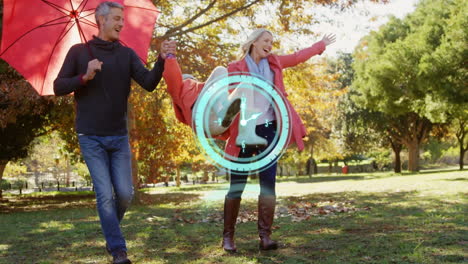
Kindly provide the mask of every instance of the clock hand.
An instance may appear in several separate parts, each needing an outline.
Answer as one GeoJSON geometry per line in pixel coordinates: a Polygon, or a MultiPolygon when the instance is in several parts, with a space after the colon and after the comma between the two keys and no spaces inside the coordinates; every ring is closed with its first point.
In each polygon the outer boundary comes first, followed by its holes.
{"type": "Polygon", "coordinates": [[[241,98],[240,110],[241,114],[240,115],[240,124],[241,126],[245,126],[247,124],[247,120],[246,122],[245,118],[246,102],[246,98],[243,94],[241,98]]]}
{"type": "Polygon", "coordinates": [[[262,113],[262,112],[254,114],[249,118],[250,119],[244,120],[247,122],[251,120],[257,119],[262,113]]]}
{"type": "Polygon", "coordinates": [[[241,103],[240,108],[241,112],[240,123],[241,126],[246,126],[248,121],[257,119],[262,113],[263,112],[253,114],[250,118],[246,119],[245,118],[246,101],[246,97],[244,96],[242,96],[241,99],[241,103]]]}

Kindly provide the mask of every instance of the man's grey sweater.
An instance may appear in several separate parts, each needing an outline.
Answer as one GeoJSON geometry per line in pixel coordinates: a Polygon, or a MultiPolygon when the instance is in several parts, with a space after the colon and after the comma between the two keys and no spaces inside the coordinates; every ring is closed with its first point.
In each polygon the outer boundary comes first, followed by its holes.
{"type": "Polygon", "coordinates": [[[77,44],[70,49],[57,78],[54,82],[54,91],[56,95],[65,95],[73,92],[76,104],[76,118],[75,123],[77,133],[82,134],[104,136],[127,135],[127,107],[130,91],[131,79],[133,79],[147,91],[153,91],[160,81],[164,70],[164,60],[159,57],[152,70],[147,70],[135,52],[130,48],[122,46],[119,42],[108,42],[95,37],[88,42],[89,47],[85,44],[77,44]],[[86,84],[82,82],[82,76],[86,73],[89,61],[97,59],[103,63],[101,71],[96,73],[94,79],[87,82],[86,84]]]}

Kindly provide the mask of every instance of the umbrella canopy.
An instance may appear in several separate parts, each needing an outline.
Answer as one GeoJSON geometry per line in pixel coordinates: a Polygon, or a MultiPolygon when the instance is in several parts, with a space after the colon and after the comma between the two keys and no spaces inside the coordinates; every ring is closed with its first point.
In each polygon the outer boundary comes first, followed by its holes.
{"type": "MultiPolygon", "coordinates": [[[[53,95],[53,82],[57,76],[69,49],[77,43],[84,43],[98,33],[98,28],[95,21],[95,7],[104,0],[4,0],[3,34],[0,49],[0,57],[7,62],[29,81],[36,91],[41,95],[53,95]]],[[[149,45],[154,30],[154,26],[159,12],[150,0],[117,0],[124,8],[125,25],[120,35],[120,41],[123,45],[133,48],[143,62],[146,62],[149,45]]]]}

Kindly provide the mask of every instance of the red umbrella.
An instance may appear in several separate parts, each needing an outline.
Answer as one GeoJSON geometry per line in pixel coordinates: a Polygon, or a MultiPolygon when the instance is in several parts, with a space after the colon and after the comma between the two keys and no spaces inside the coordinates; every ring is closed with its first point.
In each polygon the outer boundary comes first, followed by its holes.
{"type": "MultiPolygon", "coordinates": [[[[71,46],[78,43],[84,43],[99,32],[95,22],[94,9],[104,0],[4,0],[4,9],[2,42],[0,46],[0,57],[6,61],[28,80],[40,95],[53,95],[53,82],[57,76],[66,55],[71,46]]],[[[120,36],[121,43],[134,49],[141,59],[146,62],[149,45],[153,32],[155,23],[159,12],[150,0],[116,0],[125,6],[125,24],[120,36]]]]}

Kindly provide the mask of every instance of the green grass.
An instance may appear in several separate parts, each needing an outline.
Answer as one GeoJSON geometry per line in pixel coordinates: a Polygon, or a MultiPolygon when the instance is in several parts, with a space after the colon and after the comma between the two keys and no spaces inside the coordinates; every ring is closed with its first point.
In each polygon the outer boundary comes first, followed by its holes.
{"type": "MultiPolygon", "coordinates": [[[[20,197],[27,198],[29,197],[34,198],[49,198],[64,197],[68,197],[73,196],[71,197],[80,196],[85,196],[94,195],[94,192],[90,191],[69,191],[65,192],[59,191],[52,191],[50,192],[35,192],[27,194],[24,194],[20,197]]],[[[9,196],[13,196],[15,195],[11,195],[9,196]]]]}
{"type": "MultiPolygon", "coordinates": [[[[368,159],[364,160],[358,161],[348,161],[347,164],[348,166],[359,165],[364,165],[371,164],[372,162],[372,160],[368,159]]],[[[317,166],[320,167],[329,167],[329,163],[327,162],[323,163],[318,163],[317,166]]],[[[338,161],[337,166],[341,166],[339,167],[345,166],[345,165],[343,161],[338,161]]],[[[332,162],[333,166],[335,165],[335,162],[332,162]]]]}
{"type": "MultiPolygon", "coordinates": [[[[258,252],[256,222],[250,221],[237,225],[236,240],[239,253],[231,255],[223,252],[220,246],[221,222],[202,222],[211,216],[222,214],[222,201],[227,189],[227,184],[220,184],[148,189],[155,201],[151,205],[133,206],[123,222],[123,231],[127,239],[130,258],[137,263],[345,263],[467,263],[468,228],[466,220],[468,209],[468,171],[457,170],[398,175],[383,173],[339,175],[322,175],[311,177],[279,177],[277,185],[278,208],[290,208],[295,204],[307,202],[321,204],[348,203],[358,211],[314,216],[308,220],[297,222],[290,216],[275,219],[273,238],[280,242],[280,249],[270,252],[258,252]]],[[[109,263],[111,259],[106,255],[97,215],[95,209],[88,204],[57,209],[31,208],[30,212],[20,212],[0,213],[0,263],[109,263]]],[[[251,181],[244,193],[241,212],[251,213],[256,211],[257,181],[251,181]]]]}

